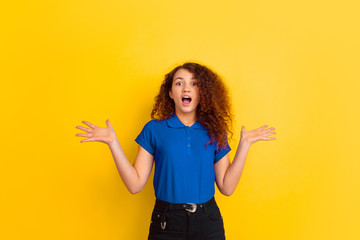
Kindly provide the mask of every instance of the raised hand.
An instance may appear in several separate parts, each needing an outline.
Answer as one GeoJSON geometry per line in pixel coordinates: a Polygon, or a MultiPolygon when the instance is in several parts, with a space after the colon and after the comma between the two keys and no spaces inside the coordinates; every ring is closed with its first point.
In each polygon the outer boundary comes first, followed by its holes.
{"type": "Polygon", "coordinates": [[[82,121],[82,124],[83,123],[90,127],[91,128],[88,128],[80,126],[76,126],[76,128],[80,129],[86,132],[88,133],[79,133],[75,136],[86,137],[88,138],[80,141],[80,143],[87,142],[91,142],[95,141],[102,142],[108,144],[112,143],[116,138],[116,134],[114,129],[111,124],[109,119],[107,119],[106,122],[107,127],[106,128],[102,128],[95,125],[91,123],[86,121],[82,121]]]}
{"type": "Polygon", "coordinates": [[[273,127],[265,130],[268,126],[269,125],[265,125],[261,127],[250,131],[246,131],[244,126],[242,126],[241,133],[241,137],[240,142],[243,141],[248,142],[246,143],[252,144],[260,140],[274,140],[277,138],[273,137],[271,138],[266,136],[268,136],[274,134],[276,134],[276,132],[271,132],[271,130],[276,130],[273,127]]]}

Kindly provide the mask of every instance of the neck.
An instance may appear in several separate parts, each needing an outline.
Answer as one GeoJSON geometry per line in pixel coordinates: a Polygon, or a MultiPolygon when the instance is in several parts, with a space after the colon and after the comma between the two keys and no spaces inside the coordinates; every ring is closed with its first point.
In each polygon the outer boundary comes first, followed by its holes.
{"type": "Polygon", "coordinates": [[[188,126],[192,126],[197,120],[196,114],[195,112],[189,113],[184,113],[180,112],[180,113],[177,111],[175,111],[176,114],[179,119],[184,125],[188,126]]]}

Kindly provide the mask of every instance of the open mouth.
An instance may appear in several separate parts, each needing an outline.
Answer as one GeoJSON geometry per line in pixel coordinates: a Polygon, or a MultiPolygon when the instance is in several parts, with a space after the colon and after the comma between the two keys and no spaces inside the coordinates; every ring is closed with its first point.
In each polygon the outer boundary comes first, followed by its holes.
{"type": "Polygon", "coordinates": [[[186,96],[182,98],[182,102],[185,104],[189,104],[190,103],[192,99],[190,97],[186,96]]]}

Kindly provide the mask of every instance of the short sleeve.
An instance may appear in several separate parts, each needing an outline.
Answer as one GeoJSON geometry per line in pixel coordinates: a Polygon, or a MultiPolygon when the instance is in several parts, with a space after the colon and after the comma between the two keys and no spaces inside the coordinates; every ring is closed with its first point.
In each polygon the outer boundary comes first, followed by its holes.
{"type": "Polygon", "coordinates": [[[155,151],[155,142],[154,133],[152,127],[152,121],[148,121],[150,122],[146,123],[142,130],[135,140],[139,145],[140,145],[148,152],[152,155],[154,155],[155,151]]]}
{"type": "Polygon", "coordinates": [[[219,152],[215,151],[215,156],[214,163],[218,162],[221,159],[229,152],[230,152],[231,149],[228,143],[228,141],[226,141],[226,147],[221,149],[219,152]]]}

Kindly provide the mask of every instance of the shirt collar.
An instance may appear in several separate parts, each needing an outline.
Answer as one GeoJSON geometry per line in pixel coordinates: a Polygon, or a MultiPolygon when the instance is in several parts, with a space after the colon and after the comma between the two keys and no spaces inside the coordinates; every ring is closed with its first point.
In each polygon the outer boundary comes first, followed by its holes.
{"type": "MultiPolygon", "coordinates": [[[[169,127],[176,128],[184,128],[187,126],[183,124],[175,113],[172,113],[168,119],[167,120],[167,124],[169,127]]],[[[190,128],[194,128],[199,129],[206,130],[206,129],[200,122],[196,121],[190,128]]]]}

